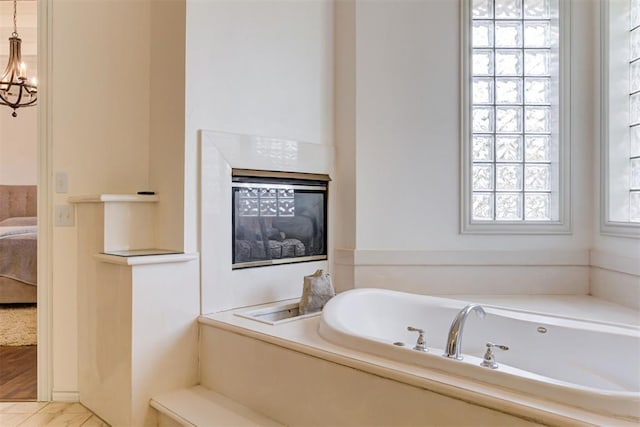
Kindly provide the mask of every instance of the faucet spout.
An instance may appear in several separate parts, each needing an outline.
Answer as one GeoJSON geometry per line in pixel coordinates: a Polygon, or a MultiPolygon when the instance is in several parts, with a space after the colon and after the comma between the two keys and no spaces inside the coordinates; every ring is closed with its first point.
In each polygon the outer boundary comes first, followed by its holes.
{"type": "Polygon", "coordinates": [[[462,336],[464,325],[467,317],[473,310],[481,320],[486,314],[483,308],[478,304],[473,303],[466,306],[457,314],[450,327],[447,340],[444,356],[452,359],[462,360],[461,352],[462,336]]]}

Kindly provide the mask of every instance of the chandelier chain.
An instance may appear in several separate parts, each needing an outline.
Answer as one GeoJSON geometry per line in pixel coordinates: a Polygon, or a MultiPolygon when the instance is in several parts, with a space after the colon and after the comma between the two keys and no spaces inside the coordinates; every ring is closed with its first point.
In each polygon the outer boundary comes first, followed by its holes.
{"type": "Polygon", "coordinates": [[[17,37],[18,36],[17,29],[17,0],[13,0],[13,18],[14,30],[12,34],[13,37],[17,37]]]}

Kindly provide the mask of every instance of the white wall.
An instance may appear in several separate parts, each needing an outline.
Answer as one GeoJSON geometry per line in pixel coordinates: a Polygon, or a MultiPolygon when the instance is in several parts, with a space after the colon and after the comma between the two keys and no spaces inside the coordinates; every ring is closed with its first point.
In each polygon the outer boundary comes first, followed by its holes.
{"type": "MultiPolygon", "coordinates": [[[[355,264],[355,286],[395,286],[399,280],[407,280],[408,269],[399,260],[404,251],[413,251],[413,267],[433,266],[444,261],[433,257],[442,251],[450,252],[444,265],[450,265],[452,274],[457,264],[468,265],[474,253],[495,254],[484,262],[490,265],[503,265],[503,251],[522,253],[519,259],[512,257],[509,266],[527,265],[531,252],[547,254],[539,263],[557,264],[554,260],[559,252],[564,260],[553,275],[561,292],[587,292],[587,287],[577,284],[588,280],[588,249],[591,243],[592,210],[579,207],[592,205],[592,149],[594,145],[593,111],[594,89],[591,71],[595,57],[590,32],[594,1],[573,2],[572,33],[571,115],[572,149],[571,170],[573,215],[572,234],[549,236],[509,236],[463,235],[459,233],[459,179],[460,41],[460,2],[446,0],[389,2],[382,0],[356,2],[353,34],[343,27],[337,33],[347,44],[355,41],[355,55],[350,63],[347,57],[338,62],[337,73],[355,73],[350,90],[355,94],[354,113],[355,126],[350,147],[348,125],[337,120],[336,135],[348,135],[338,139],[338,152],[355,152],[355,221],[355,252],[348,239],[341,242],[346,250],[339,253],[345,264],[355,264]],[[389,267],[383,274],[372,271],[381,266],[389,267]],[[456,251],[465,251],[456,261],[456,251]]],[[[445,273],[438,284],[424,282],[421,292],[446,288],[446,281],[453,277],[445,273]]],[[[430,272],[419,267],[413,275],[414,291],[430,272]]],[[[338,180],[352,173],[348,166],[340,169],[338,180]]],[[[482,283],[489,293],[495,276],[482,283]]],[[[472,268],[466,277],[472,280],[479,268],[472,268]]],[[[510,277],[517,278],[525,271],[514,270],[510,277]]],[[[528,283],[518,291],[524,291],[532,285],[528,283]]]]}
{"type": "MultiPolygon", "coordinates": [[[[593,295],[640,310],[640,239],[602,234],[601,229],[602,218],[601,203],[601,176],[600,172],[601,152],[601,146],[596,143],[593,147],[593,171],[592,182],[594,195],[592,207],[594,213],[592,225],[593,233],[593,239],[591,248],[590,261],[594,267],[590,278],[590,288],[593,295]]],[[[589,37],[594,46],[598,46],[601,34],[601,6],[598,2],[590,17],[591,27],[596,30],[584,36],[589,37]]],[[[605,58],[598,57],[590,70],[586,70],[594,79],[596,89],[600,91],[601,66],[605,58]]],[[[599,107],[594,109],[592,122],[596,124],[596,132],[600,132],[601,111],[599,107]]],[[[605,100],[598,98],[596,105],[605,100]]]]}
{"type": "MultiPolygon", "coordinates": [[[[357,162],[358,207],[357,244],[360,249],[411,250],[507,249],[588,248],[590,237],[591,212],[576,209],[572,236],[480,236],[459,234],[459,98],[460,94],[459,57],[459,2],[446,0],[389,2],[374,0],[358,3],[357,12],[357,162]]],[[[572,70],[573,141],[574,149],[572,154],[573,206],[583,206],[592,203],[589,183],[591,160],[589,147],[593,144],[593,129],[584,125],[591,122],[593,94],[590,78],[583,71],[591,65],[592,44],[580,41],[591,24],[581,22],[583,10],[590,2],[577,2],[574,6],[572,70]]]]}
{"type": "Polygon", "coordinates": [[[262,1],[242,0],[187,0],[185,197],[185,251],[195,251],[198,247],[197,225],[198,189],[198,130],[210,130],[263,136],[321,144],[333,144],[333,3],[327,0],[293,1],[267,0],[262,1]]]}
{"type": "MultiPolygon", "coordinates": [[[[9,185],[37,185],[37,108],[25,108],[17,110],[18,117],[11,117],[12,110],[3,105],[0,109],[0,184],[9,185]]],[[[5,63],[0,61],[0,66],[4,67],[5,63]]]]}

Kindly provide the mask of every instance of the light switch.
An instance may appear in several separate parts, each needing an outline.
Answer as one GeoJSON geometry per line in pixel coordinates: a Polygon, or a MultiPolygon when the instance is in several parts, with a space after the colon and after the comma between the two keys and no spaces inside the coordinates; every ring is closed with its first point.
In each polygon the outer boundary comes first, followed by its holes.
{"type": "Polygon", "coordinates": [[[56,193],[67,193],[68,189],[68,177],[66,172],[57,172],[55,176],[55,189],[56,193]]]}
{"type": "Polygon", "coordinates": [[[74,226],[74,206],[66,204],[68,205],[55,205],[55,220],[54,222],[56,226],[74,226]]]}

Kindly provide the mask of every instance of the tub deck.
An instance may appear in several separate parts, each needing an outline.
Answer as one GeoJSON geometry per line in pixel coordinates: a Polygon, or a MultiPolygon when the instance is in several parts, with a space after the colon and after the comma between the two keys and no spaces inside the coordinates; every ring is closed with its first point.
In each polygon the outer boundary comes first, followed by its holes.
{"type": "Polygon", "coordinates": [[[631,325],[640,328],[640,312],[621,305],[586,295],[462,295],[438,295],[446,298],[457,299],[512,309],[529,311],[556,316],[569,317],[582,320],[606,322],[623,324],[627,326],[631,325]]]}
{"type": "MultiPolygon", "coordinates": [[[[317,332],[320,320],[319,316],[272,325],[234,315],[248,309],[242,308],[200,317],[201,324],[211,326],[299,352],[407,384],[426,389],[481,406],[546,424],[559,425],[574,425],[578,423],[605,425],[637,425],[637,423],[612,418],[570,406],[495,387],[481,382],[380,357],[335,345],[323,339],[317,332]]],[[[589,296],[537,296],[441,295],[446,297],[523,310],[528,310],[569,317],[638,326],[640,322],[640,312],[589,296]]],[[[266,304],[258,307],[266,307],[274,304],[266,304]]]]}

